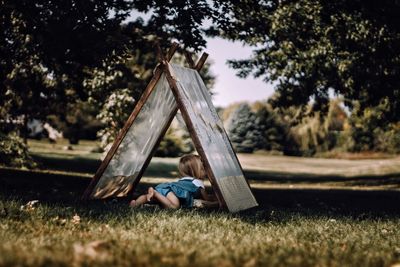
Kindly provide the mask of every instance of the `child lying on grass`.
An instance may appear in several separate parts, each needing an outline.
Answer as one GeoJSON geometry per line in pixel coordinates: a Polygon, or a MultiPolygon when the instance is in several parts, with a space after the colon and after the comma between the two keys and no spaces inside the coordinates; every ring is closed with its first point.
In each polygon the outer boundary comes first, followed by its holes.
{"type": "Polygon", "coordinates": [[[202,204],[206,207],[211,207],[218,206],[218,203],[214,197],[214,196],[207,194],[203,181],[206,177],[206,175],[201,159],[198,155],[185,155],[180,159],[178,167],[179,173],[181,177],[178,181],[159,184],[154,188],[150,187],[147,193],[138,197],[137,199],[130,202],[130,207],[137,207],[149,202],[156,201],[163,207],[176,209],[182,207],[193,207],[194,198],[202,198],[202,204]]]}

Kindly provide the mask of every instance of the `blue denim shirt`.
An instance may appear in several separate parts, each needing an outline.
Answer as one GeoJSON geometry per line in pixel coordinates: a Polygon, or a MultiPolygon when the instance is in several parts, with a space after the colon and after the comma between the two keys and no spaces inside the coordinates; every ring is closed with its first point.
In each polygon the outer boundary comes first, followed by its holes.
{"type": "Polygon", "coordinates": [[[163,183],[156,186],[155,189],[157,191],[161,194],[165,196],[170,192],[172,192],[179,198],[182,207],[192,207],[193,205],[193,200],[195,195],[199,193],[200,187],[198,187],[193,183],[193,179],[187,179],[187,177],[184,178],[186,179],[182,179],[175,182],[163,183]]]}

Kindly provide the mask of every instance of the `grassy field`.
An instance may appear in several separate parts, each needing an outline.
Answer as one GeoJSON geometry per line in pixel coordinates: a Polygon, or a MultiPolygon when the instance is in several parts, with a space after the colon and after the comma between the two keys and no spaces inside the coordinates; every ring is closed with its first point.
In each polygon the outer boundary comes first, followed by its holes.
{"type": "Polygon", "coordinates": [[[389,266],[400,261],[400,250],[399,217],[376,217],[364,214],[355,217],[318,214],[303,210],[259,210],[241,214],[230,214],[216,211],[212,212],[183,210],[169,211],[151,208],[131,210],[124,203],[116,202],[80,206],[44,203],[37,204],[32,207],[23,206],[23,202],[16,200],[1,201],[7,210],[7,215],[2,215],[0,254],[0,266],[7,266],[247,266],[389,266]]]}
{"type": "MultiPolygon", "coordinates": [[[[79,145],[71,151],[62,149],[62,145],[42,145],[31,141],[33,156],[41,162],[43,170],[33,171],[2,168],[0,174],[0,266],[396,266],[400,265],[400,197],[396,158],[382,159],[372,162],[355,161],[346,167],[354,171],[375,163],[383,167],[381,172],[368,172],[342,175],[341,170],[332,172],[340,162],[332,161],[331,165],[324,159],[281,158],[263,155],[244,155],[240,157],[260,206],[245,212],[232,214],[219,210],[188,210],[168,211],[152,206],[133,210],[128,207],[128,198],[103,201],[80,202],[79,198],[99,163],[99,153],[92,153],[93,143],[79,145]],[[304,168],[300,174],[294,170],[299,167],[304,168]],[[279,172],[278,164],[285,167],[279,172]]],[[[137,191],[162,180],[174,177],[177,159],[154,159],[137,191]]]]}
{"type": "MultiPolygon", "coordinates": [[[[306,188],[323,189],[355,189],[378,190],[400,190],[400,156],[385,157],[374,159],[369,158],[360,160],[315,158],[306,158],[268,155],[262,154],[238,154],[239,158],[247,178],[254,188],[294,188],[302,189],[306,188]]],[[[96,142],[84,141],[77,145],[73,145],[71,150],[66,150],[67,142],[65,140],[57,144],[52,144],[41,141],[30,140],[31,153],[36,161],[40,163],[40,169],[68,172],[76,172],[85,175],[92,176],[100,165],[102,154],[93,152],[96,148],[96,142]]],[[[144,175],[143,181],[151,181],[163,182],[162,178],[175,178],[177,174],[176,169],[178,158],[153,158],[144,175]]],[[[357,158],[363,158],[359,154],[357,158]]]]}

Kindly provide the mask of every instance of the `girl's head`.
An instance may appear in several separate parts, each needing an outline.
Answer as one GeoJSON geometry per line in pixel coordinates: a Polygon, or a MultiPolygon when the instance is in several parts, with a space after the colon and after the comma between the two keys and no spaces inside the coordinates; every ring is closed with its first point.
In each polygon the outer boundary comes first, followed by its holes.
{"type": "Polygon", "coordinates": [[[201,156],[189,154],[191,155],[186,155],[180,158],[179,164],[178,166],[179,174],[183,177],[188,176],[193,177],[199,179],[204,179],[206,175],[203,164],[200,157],[201,156]]]}

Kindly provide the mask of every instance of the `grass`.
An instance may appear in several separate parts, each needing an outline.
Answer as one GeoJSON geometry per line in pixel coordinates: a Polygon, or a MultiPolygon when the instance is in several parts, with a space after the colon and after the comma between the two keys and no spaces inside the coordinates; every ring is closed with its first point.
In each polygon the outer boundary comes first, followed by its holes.
{"type": "MultiPolygon", "coordinates": [[[[385,183],[386,178],[392,179],[400,177],[400,156],[392,156],[388,158],[373,159],[369,158],[361,160],[313,158],[292,157],[271,155],[263,153],[255,154],[239,154],[239,158],[244,170],[246,176],[249,180],[260,181],[270,181],[286,183],[290,183],[301,182],[306,183],[325,182],[354,182],[358,184],[364,179],[368,185],[372,179],[374,184],[385,183]]],[[[82,141],[81,144],[72,146],[73,150],[68,150],[64,149],[68,144],[66,140],[62,140],[59,144],[51,144],[45,141],[29,140],[30,151],[35,160],[40,163],[41,169],[48,169],[71,172],[94,173],[100,165],[102,154],[93,152],[99,144],[97,142],[89,141],[82,141]]],[[[165,177],[167,178],[176,177],[177,158],[153,158],[144,175],[146,177],[165,177]]]]}
{"type": "MultiPolygon", "coordinates": [[[[253,190],[260,207],[240,213],[232,214],[219,210],[184,210],[170,211],[151,206],[135,210],[128,208],[128,198],[103,201],[80,202],[79,198],[89,181],[93,171],[99,164],[98,154],[91,153],[93,144],[85,144],[75,147],[73,151],[60,150],[53,154],[51,145],[41,146],[39,141],[31,153],[42,162],[42,168],[54,170],[31,171],[2,168],[0,174],[0,266],[248,266],[393,266],[400,263],[400,199],[398,176],[394,173],[384,177],[376,174],[348,177],[337,174],[320,177],[317,171],[296,175],[295,170],[302,160],[293,158],[289,165],[294,169],[284,173],[275,173],[262,159],[272,161],[268,164],[277,165],[277,157],[251,155],[242,157],[252,180],[253,190]],[[349,186],[362,188],[348,191],[349,186]],[[33,200],[40,200],[32,205],[26,204],[33,200]]],[[[149,167],[146,176],[173,178],[177,159],[156,159],[149,167]]],[[[154,180],[146,177],[138,189],[140,191],[153,184],[154,180]]]]}
{"type": "Polygon", "coordinates": [[[129,209],[124,201],[86,204],[41,202],[30,208],[23,206],[26,202],[20,199],[2,199],[3,210],[0,228],[1,241],[0,248],[0,266],[192,266],[388,266],[400,261],[400,238],[399,231],[400,219],[396,216],[376,216],[369,214],[359,214],[355,216],[345,216],[335,213],[321,213],[304,209],[259,209],[240,214],[231,214],[219,211],[185,210],[171,211],[155,208],[129,209]]]}

